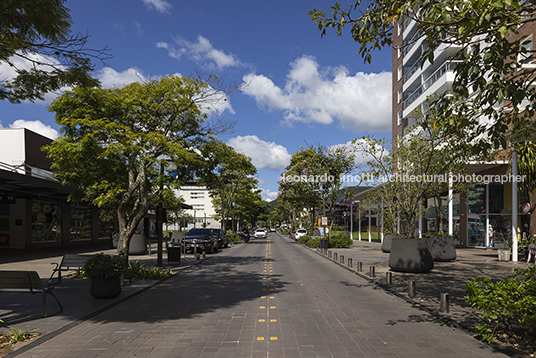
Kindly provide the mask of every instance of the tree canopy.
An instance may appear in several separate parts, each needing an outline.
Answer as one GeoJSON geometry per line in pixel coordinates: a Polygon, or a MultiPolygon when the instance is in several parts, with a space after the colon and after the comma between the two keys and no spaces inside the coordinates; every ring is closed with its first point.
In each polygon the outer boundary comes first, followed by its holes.
{"type": "Polygon", "coordinates": [[[65,0],[3,0],[0,4],[0,63],[4,68],[4,77],[11,77],[0,80],[0,100],[6,99],[13,103],[18,103],[22,100],[32,100],[43,99],[46,93],[58,90],[65,86],[96,86],[99,82],[91,77],[90,72],[94,69],[90,59],[98,59],[102,61],[110,57],[106,48],[99,50],[86,49],[88,35],[72,34],[70,28],[72,23],[68,8],[64,6],[65,0]],[[9,72],[14,72],[12,77],[9,72]]]}
{"type": "Polygon", "coordinates": [[[529,35],[523,35],[524,26],[536,20],[536,4],[530,1],[504,0],[395,0],[391,1],[377,0],[366,2],[361,0],[351,3],[346,10],[338,3],[331,7],[331,16],[316,8],[309,13],[323,35],[331,29],[341,36],[347,25],[353,39],[359,43],[359,52],[366,62],[371,62],[375,50],[390,46],[402,50],[422,40],[421,67],[427,62],[434,63],[436,49],[449,47],[452,53],[449,60],[459,59],[455,68],[455,79],[451,90],[435,99],[433,105],[440,109],[441,116],[436,119],[435,126],[455,135],[463,136],[474,143],[473,150],[475,154],[487,154],[489,149],[508,147],[510,130],[521,138],[534,133],[536,126],[532,120],[536,109],[536,93],[533,83],[536,67],[532,63],[534,50],[529,35]],[[403,31],[413,20],[417,30],[414,37],[403,42],[393,43],[393,32],[403,31]]]}
{"type": "Polygon", "coordinates": [[[279,187],[280,193],[278,199],[283,208],[287,204],[297,215],[304,209],[308,212],[310,232],[314,232],[315,222],[315,209],[319,208],[324,201],[327,205],[328,210],[334,206],[341,186],[341,175],[348,174],[354,167],[353,155],[343,148],[327,148],[322,146],[316,147],[310,146],[293,153],[290,162],[282,176],[279,187]]]}
{"type": "Polygon", "coordinates": [[[84,88],[78,87],[57,98],[48,109],[55,113],[56,122],[60,125],[61,136],[45,149],[54,161],[52,167],[55,173],[63,182],[74,186],[77,190],[70,196],[73,201],[84,201],[116,214],[119,226],[119,250],[128,258],[128,244],[140,221],[147,212],[151,204],[163,199],[168,203],[178,204],[171,190],[206,166],[199,149],[211,142],[214,135],[228,130],[231,124],[219,121],[215,122],[209,120],[209,115],[200,109],[221,99],[221,89],[214,88],[198,78],[170,76],[145,83],[134,83],[118,89],[84,88]]]}
{"type": "Polygon", "coordinates": [[[245,213],[255,209],[248,207],[258,199],[257,186],[258,181],[254,176],[257,172],[256,168],[252,163],[250,158],[219,141],[214,141],[203,148],[206,165],[208,170],[203,175],[201,180],[208,188],[215,204],[216,210],[222,220],[222,226],[226,227],[225,219],[231,218],[232,226],[232,231],[235,232],[237,219],[241,222],[248,219],[245,213]]]}

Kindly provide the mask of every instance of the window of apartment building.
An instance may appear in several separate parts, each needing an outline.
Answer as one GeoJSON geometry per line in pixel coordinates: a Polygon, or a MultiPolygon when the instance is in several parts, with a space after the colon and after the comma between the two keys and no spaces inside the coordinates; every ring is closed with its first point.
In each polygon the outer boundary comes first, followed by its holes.
{"type": "Polygon", "coordinates": [[[403,76],[403,65],[400,65],[398,68],[398,80],[402,80],[401,79],[403,76]]]}
{"type": "Polygon", "coordinates": [[[518,55],[518,61],[522,64],[528,64],[533,62],[533,39],[532,35],[529,35],[521,44],[521,46],[520,51],[518,55]]]}
{"type": "Polygon", "coordinates": [[[397,114],[398,122],[397,120],[397,124],[399,127],[402,123],[403,119],[403,111],[399,111],[397,114]]]}
{"type": "Polygon", "coordinates": [[[203,210],[204,208],[204,204],[193,204],[192,206],[193,210],[203,210]]]}
{"type": "Polygon", "coordinates": [[[202,192],[193,192],[191,193],[190,194],[190,198],[193,199],[204,199],[204,193],[202,192]]]}
{"type": "Polygon", "coordinates": [[[403,93],[402,88],[399,88],[397,92],[397,102],[400,103],[402,102],[403,97],[403,93]]]}

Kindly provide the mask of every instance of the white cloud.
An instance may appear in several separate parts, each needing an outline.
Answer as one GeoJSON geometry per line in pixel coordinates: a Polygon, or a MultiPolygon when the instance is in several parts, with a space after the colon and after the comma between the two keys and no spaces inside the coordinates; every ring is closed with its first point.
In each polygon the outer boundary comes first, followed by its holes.
{"type": "Polygon", "coordinates": [[[290,162],[291,155],[288,152],[286,148],[273,142],[267,142],[260,139],[254,135],[249,135],[245,136],[238,136],[229,140],[227,144],[236,150],[252,158],[252,163],[258,168],[266,168],[272,170],[277,170],[286,167],[290,162]]]}
{"type": "Polygon", "coordinates": [[[286,123],[290,125],[295,122],[330,124],[337,118],[343,129],[362,132],[370,130],[387,132],[391,129],[391,73],[387,72],[366,74],[359,72],[350,77],[347,69],[343,67],[321,69],[315,58],[311,56],[302,56],[291,63],[289,73],[284,87],[280,87],[274,84],[272,80],[265,76],[252,73],[243,77],[245,84],[244,93],[254,98],[260,107],[270,111],[279,111],[283,112],[286,123]]]}
{"type": "Polygon", "coordinates": [[[60,135],[57,131],[50,126],[45,124],[38,120],[32,121],[22,119],[18,119],[8,126],[11,128],[25,128],[42,135],[51,139],[55,139],[60,135]]]}
{"type": "Polygon", "coordinates": [[[235,67],[244,65],[232,54],[226,54],[221,50],[215,49],[207,38],[199,35],[196,42],[190,42],[178,36],[173,38],[177,47],[171,44],[164,42],[160,42],[156,44],[156,48],[162,48],[167,50],[170,57],[180,60],[184,56],[198,63],[210,68],[222,69],[226,67],[235,67]]]}
{"type": "Polygon", "coordinates": [[[97,78],[101,83],[104,88],[118,87],[122,87],[129,84],[133,82],[143,81],[147,81],[147,78],[143,75],[141,70],[136,68],[130,68],[122,72],[118,72],[112,68],[106,67],[99,70],[95,73],[97,78]]]}
{"type": "Polygon", "coordinates": [[[268,189],[262,189],[261,192],[261,197],[265,200],[270,202],[276,199],[278,195],[278,193],[276,190],[275,192],[268,189]]]}
{"type": "Polygon", "coordinates": [[[145,5],[150,9],[154,8],[156,10],[162,13],[169,13],[172,7],[172,5],[165,0],[142,0],[145,5]]]}

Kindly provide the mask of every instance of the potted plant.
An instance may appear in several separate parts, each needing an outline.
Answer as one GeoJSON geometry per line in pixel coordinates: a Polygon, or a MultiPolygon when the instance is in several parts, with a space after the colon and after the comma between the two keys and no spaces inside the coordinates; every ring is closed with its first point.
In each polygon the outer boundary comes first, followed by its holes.
{"type": "Polygon", "coordinates": [[[116,256],[107,255],[103,253],[99,253],[88,259],[82,269],[84,276],[88,277],[91,280],[90,293],[94,298],[112,298],[118,296],[121,292],[121,275],[124,270],[124,262],[120,257],[116,256]]]}

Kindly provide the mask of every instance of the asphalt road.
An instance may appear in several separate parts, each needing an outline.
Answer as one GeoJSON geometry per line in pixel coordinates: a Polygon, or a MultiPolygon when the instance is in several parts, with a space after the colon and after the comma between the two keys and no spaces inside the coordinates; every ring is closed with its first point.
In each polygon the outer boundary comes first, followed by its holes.
{"type": "Polygon", "coordinates": [[[234,357],[464,357],[507,356],[491,347],[474,339],[466,333],[436,322],[432,316],[391,295],[360,277],[279,234],[270,233],[268,239],[255,239],[210,256],[205,262],[185,270],[142,293],[94,317],[58,334],[32,349],[14,354],[19,357],[234,357]]]}

